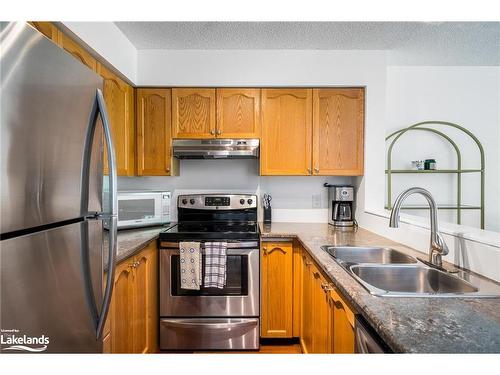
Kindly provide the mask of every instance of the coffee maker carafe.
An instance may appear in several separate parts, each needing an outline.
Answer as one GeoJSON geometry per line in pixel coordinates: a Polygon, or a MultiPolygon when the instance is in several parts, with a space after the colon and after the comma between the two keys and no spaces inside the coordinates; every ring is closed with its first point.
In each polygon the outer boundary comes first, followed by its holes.
{"type": "Polygon", "coordinates": [[[347,185],[329,185],[325,184],[325,186],[329,188],[329,223],[335,226],[346,227],[355,226],[354,211],[354,187],[347,185]]]}

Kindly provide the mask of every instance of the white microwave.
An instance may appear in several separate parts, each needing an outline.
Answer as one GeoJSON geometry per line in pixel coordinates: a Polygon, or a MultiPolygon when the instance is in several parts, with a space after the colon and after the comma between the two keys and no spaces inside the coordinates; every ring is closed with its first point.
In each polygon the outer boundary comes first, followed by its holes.
{"type": "Polygon", "coordinates": [[[161,191],[118,191],[117,197],[118,205],[118,229],[162,225],[170,222],[170,212],[171,192],[161,191]]]}

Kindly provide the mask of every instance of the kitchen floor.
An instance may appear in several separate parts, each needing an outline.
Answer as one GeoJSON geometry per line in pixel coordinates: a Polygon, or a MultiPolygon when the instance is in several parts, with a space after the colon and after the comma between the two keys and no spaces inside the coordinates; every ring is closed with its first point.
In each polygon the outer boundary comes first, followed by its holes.
{"type": "Polygon", "coordinates": [[[261,344],[259,351],[232,351],[222,352],[224,351],[218,352],[194,352],[197,354],[302,354],[301,348],[299,344],[261,344]]]}

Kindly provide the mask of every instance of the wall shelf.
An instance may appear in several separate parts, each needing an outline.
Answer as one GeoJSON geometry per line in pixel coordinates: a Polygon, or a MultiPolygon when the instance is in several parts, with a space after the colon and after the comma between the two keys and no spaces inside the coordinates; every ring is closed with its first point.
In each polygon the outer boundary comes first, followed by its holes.
{"type": "MultiPolygon", "coordinates": [[[[408,206],[402,206],[401,209],[406,210],[404,209],[414,210],[418,210],[429,209],[429,205],[410,205],[408,206]]],[[[437,207],[441,210],[457,210],[458,207],[455,205],[439,205],[438,203],[437,207]]],[[[482,206],[462,205],[460,207],[461,210],[467,209],[474,210],[480,210],[482,206]]],[[[385,209],[391,209],[392,207],[385,206],[385,209]]]]}
{"type": "MultiPolygon", "coordinates": [[[[387,202],[386,209],[392,209],[392,174],[457,174],[457,189],[456,204],[448,205],[438,205],[438,209],[453,210],[457,210],[457,224],[461,224],[461,210],[480,210],[480,228],[484,230],[484,209],[485,203],[484,194],[485,172],[485,164],[484,149],[476,136],[467,129],[457,124],[443,121],[424,121],[412,125],[394,132],[386,137],[386,141],[391,140],[387,153],[387,168],[385,172],[387,176],[387,202]],[[397,169],[392,169],[392,154],[393,148],[398,139],[406,133],[415,130],[430,132],[447,140],[454,149],[457,157],[457,169],[425,170],[397,169]],[[455,128],[469,136],[475,143],[478,149],[480,156],[480,168],[474,169],[462,169],[462,157],[459,147],[453,139],[442,131],[433,128],[425,127],[425,125],[430,125],[455,128]],[[480,174],[480,204],[476,206],[474,205],[462,205],[462,182],[461,178],[463,173],[476,173],[480,174]]],[[[416,210],[429,208],[427,206],[411,205],[401,207],[403,209],[416,210]]]]}
{"type": "MultiPolygon", "coordinates": [[[[482,170],[480,169],[464,169],[460,170],[454,169],[432,170],[411,170],[397,169],[393,169],[389,172],[391,173],[409,173],[407,174],[420,173],[431,174],[435,173],[439,174],[440,173],[444,174],[463,173],[475,173],[482,172],[482,170]]],[[[385,170],[386,175],[389,171],[390,170],[385,170]]]]}

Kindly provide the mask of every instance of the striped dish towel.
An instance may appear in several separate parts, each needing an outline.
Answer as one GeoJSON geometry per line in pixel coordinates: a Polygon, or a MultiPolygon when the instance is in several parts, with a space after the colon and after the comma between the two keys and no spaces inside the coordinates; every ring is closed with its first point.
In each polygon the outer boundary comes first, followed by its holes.
{"type": "Polygon", "coordinates": [[[200,242],[179,242],[180,266],[181,289],[199,290],[202,279],[202,266],[200,246],[200,242]]]}
{"type": "Polygon", "coordinates": [[[227,242],[205,242],[205,268],[204,287],[209,288],[214,288],[223,289],[226,284],[226,258],[227,242]]]}

